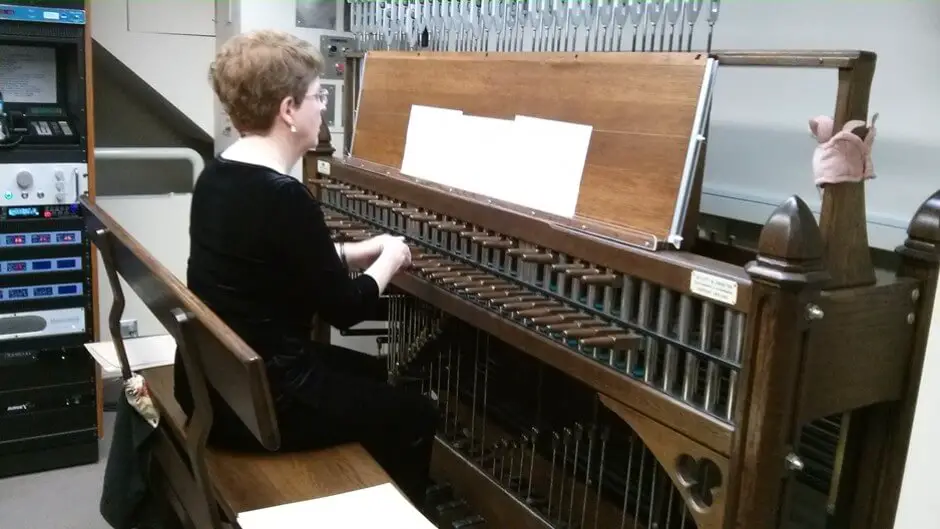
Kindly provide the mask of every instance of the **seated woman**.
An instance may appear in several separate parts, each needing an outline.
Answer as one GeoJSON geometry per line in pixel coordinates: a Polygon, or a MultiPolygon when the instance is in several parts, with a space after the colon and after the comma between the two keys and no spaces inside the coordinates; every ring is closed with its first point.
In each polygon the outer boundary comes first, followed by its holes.
{"type": "MultiPolygon", "coordinates": [[[[351,350],[310,342],[314,314],[337,328],[347,328],[376,315],[380,295],[394,275],[410,264],[410,251],[401,239],[387,235],[362,242],[333,245],[320,204],[303,184],[287,174],[317,142],[326,97],[318,79],[324,63],[310,43],[281,32],[261,31],[234,37],[222,47],[210,69],[213,89],[241,137],[205,167],[193,191],[190,230],[191,244],[187,275],[188,287],[264,359],[282,437],[282,450],[315,449],[348,442],[360,442],[414,502],[421,501],[427,482],[432,442],[438,419],[436,408],[424,397],[387,384],[385,361],[351,350]],[[347,267],[366,268],[364,273],[351,280],[347,267]]],[[[215,445],[238,450],[263,450],[222,399],[214,398],[215,420],[209,441],[215,445]]],[[[185,411],[192,411],[192,398],[181,361],[176,362],[176,396],[185,411]]]]}

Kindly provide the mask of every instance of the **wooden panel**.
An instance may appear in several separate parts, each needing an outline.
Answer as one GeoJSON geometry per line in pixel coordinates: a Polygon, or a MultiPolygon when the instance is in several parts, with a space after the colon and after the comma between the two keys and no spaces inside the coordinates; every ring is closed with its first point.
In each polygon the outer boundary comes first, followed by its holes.
{"type": "MultiPolygon", "coordinates": [[[[333,495],[391,482],[390,478],[361,445],[353,443],[324,449],[289,453],[238,453],[214,449],[209,453],[209,466],[219,501],[229,517],[233,519],[240,512],[333,495]]],[[[164,366],[143,371],[151,392],[169,428],[178,439],[186,438],[182,428],[186,418],[173,393],[173,366],[164,366]]]]}
{"type": "Polygon", "coordinates": [[[900,398],[908,372],[908,365],[904,360],[913,340],[912,325],[906,318],[916,310],[916,303],[911,294],[919,286],[914,280],[889,278],[874,286],[823,292],[818,304],[825,316],[812,330],[802,371],[804,393],[800,401],[800,422],[804,423],[839,412],[852,410],[876,403],[900,398]],[[834,374],[838,376],[838,385],[832,383],[834,374]]]}
{"type": "Polygon", "coordinates": [[[178,345],[182,338],[173,330],[180,328],[175,311],[180,310],[189,315],[188,325],[192,334],[189,345],[200,358],[207,384],[215,389],[263,446],[276,450],[280,441],[266,374],[262,359],[197,298],[171,273],[150,254],[112,218],[97,206],[82,198],[80,202],[84,211],[86,232],[100,252],[103,246],[109,249],[110,256],[105,259],[106,266],[113,266],[115,270],[141,299],[161,324],[172,332],[178,345]]]}
{"type": "MultiPolygon", "coordinates": [[[[95,127],[92,37],[92,9],[91,2],[85,2],[83,7],[86,11],[86,22],[84,38],[84,64],[86,119],[86,135],[88,186],[88,197],[93,204],[96,199],[96,166],[94,154],[95,146],[95,127]]],[[[88,261],[91,273],[92,301],[91,305],[92,315],[92,337],[94,342],[100,341],[99,330],[98,275],[96,249],[92,248],[88,261]]],[[[99,440],[104,438],[104,391],[103,378],[101,366],[96,363],[95,370],[95,386],[97,432],[99,440]]]]}
{"type": "MultiPolygon", "coordinates": [[[[462,110],[466,114],[508,119],[520,114],[594,126],[576,210],[577,216],[606,222],[664,238],[669,234],[706,62],[700,54],[608,53],[557,54],[528,53],[516,54],[370,52],[366,57],[352,156],[400,169],[411,106],[416,104],[462,110]]],[[[480,148],[485,153],[486,139],[481,137],[480,148]]]]}

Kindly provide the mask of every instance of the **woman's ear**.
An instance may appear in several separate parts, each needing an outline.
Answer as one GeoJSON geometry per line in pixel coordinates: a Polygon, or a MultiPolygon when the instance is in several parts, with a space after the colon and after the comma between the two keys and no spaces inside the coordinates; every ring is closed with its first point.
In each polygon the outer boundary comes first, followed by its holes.
{"type": "Polygon", "coordinates": [[[289,127],[294,125],[294,114],[296,110],[296,105],[292,96],[288,96],[283,98],[279,106],[279,110],[278,114],[280,119],[289,127]]]}

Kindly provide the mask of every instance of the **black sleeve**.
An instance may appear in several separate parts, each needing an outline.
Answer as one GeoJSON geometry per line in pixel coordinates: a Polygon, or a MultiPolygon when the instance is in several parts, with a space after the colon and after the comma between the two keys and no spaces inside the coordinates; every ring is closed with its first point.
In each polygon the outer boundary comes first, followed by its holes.
{"type": "Polygon", "coordinates": [[[314,299],[317,312],[326,322],[335,327],[344,330],[374,316],[377,312],[380,291],[373,277],[363,274],[353,279],[337,254],[322,212],[318,202],[303,184],[293,181],[280,187],[278,201],[278,225],[284,241],[279,252],[290,270],[297,278],[297,286],[314,299]]]}

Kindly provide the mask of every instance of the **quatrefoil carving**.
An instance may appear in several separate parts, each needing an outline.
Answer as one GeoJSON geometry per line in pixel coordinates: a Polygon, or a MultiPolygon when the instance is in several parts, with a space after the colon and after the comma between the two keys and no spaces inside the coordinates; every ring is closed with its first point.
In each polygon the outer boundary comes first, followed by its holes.
{"type": "Polygon", "coordinates": [[[723,477],[721,469],[715,462],[708,458],[697,458],[683,453],[678,456],[675,463],[676,467],[676,475],[680,484],[688,494],[693,507],[703,512],[708,510],[714,503],[716,494],[723,484],[723,477]]]}

